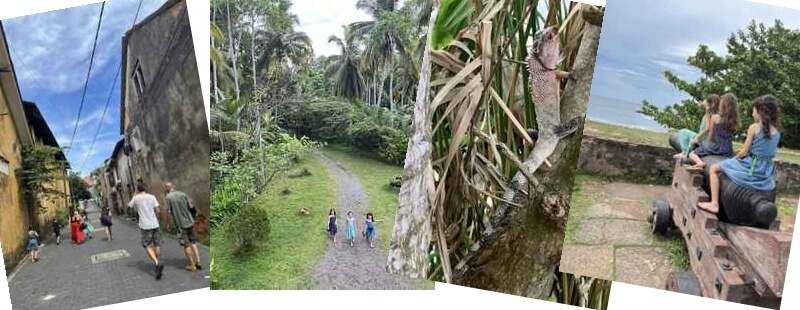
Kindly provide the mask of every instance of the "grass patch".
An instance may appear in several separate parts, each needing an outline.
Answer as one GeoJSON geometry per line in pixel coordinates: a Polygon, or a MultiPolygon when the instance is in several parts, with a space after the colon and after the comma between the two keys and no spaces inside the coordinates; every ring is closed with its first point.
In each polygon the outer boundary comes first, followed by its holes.
{"type": "Polygon", "coordinates": [[[327,211],[337,202],[336,181],[323,161],[315,155],[306,155],[295,168],[295,170],[278,177],[265,193],[254,202],[258,206],[266,209],[270,214],[271,230],[267,243],[245,256],[237,257],[232,254],[233,248],[224,232],[225,223],[212,232],[211,256],[215,263],[213,275],[219,289],[245,290],[250,289],[309,289],[315,286],[312,275],[315,263],[323,256],[327,248],[327,211]],[[288,177],[294,175],[305,167],[312,173],[313,177],[288,177]],[[304,216],[297,215],[300,207],[308,208],[310,215],[304,216]],[[281,193],[286,187],[293,191],[286,196],[281,193]]]}
{"type": "MultiPolygon", "coordinates": [[[[659,146],[670,147],[668,140],[671,133],[665,132],[660,132],[611,124],[588,120],[586,120],[584,133],[602,137],[607,137],[626,141],[634,143],[645,144],[659,146]]],[[[789,162],[800,163],[800,151],[784,148],[779,148],[777,159],[789,162]]],[[[741,147],[741,143],[734,142],[734,151],[741,147]]]]}
{"type": "Polygon", "coordinates": [[[688,250],[684,241],[681,237],[674,237],[666,242],[665,248],[667,251],[668,256],[672,264],[681,271],[688,270],[690,266],[689,255],[688,250]]]}
{"type": "MultiPolygon", "coordinates": [[[[398,190],[390,188],[389,183],[395,176],[402,173],[402,167],[390,165],[366,156],[359,156],[357,151],[341,145],[331,145],[324,148],[324,152],[328,157],[342,165],[347,171],[355,176],[369,196],[369,204],[365,211],[373,213],[377,221],[376,226],[376,247],[388,253],[398,203],[399,195],[398,190]]],[[[364,214],[359,214],[358,223],[362,225],[364,214]]]]}
{"type": "Polygon", "coordinates": [[[586,217],[586,214],[590,206],[603,199],[604,195],[601,191],[595,191],[587,192],[586,187],[587,183],[592,182],[598,182],[591,175],[584,173],[578,173],[576,175],[570,206],[565,234],[564,244],[574,244],[576,235],[586,217]]]}

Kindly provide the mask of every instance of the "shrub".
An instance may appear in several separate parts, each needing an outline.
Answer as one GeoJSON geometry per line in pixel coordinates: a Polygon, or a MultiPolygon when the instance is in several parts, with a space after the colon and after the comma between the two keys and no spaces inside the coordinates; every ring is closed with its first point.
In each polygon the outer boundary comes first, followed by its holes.
{"type": "Polygon", "coordinates": [[[395,175],[391,181],[390,179],[389,185],[393,187],[400,188],[402,183],[402,175],[395,175]]]}
{"type": "Polygon", "coordinates": [[[408,136],[400,130],[394,129],[388,129],[382,139],[379,151],[379,155],[381,159],[388,163],[402,166],[404,163],[408,145],[408,136]]]}
{"type": "Polygon", "coordinates": [[[226,224],[226,234],[233,245],[235,254],[242,254],[247,253],[267,240],[270,230],[269,216],[265,209],[252,204],[247,204],[230,217],[226,224]]]}

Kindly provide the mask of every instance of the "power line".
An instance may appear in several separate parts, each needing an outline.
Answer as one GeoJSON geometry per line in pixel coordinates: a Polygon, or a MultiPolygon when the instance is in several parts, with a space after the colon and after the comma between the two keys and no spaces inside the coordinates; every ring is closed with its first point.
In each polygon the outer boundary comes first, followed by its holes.
{"type": "Polygon", "coordinates": [[[100,30],[105,6],[105,0],[102,4],[98,22],[91,55],[90,60],[89,67],[87,73],[84,87],[81,101],[79,107],[78,115],[70,142],[68,147],[66,151],[68,155],[72,147],[74,140],[80,121],[81,114],[87,91],[94,58],[95,54],[100,30]]]}
{"type": "MultiPolygon", "coordinates": [[[[82,171],[86,164],[92,152],[103,123],[110,101],[112,97],[113,91],[117,85],[117,81],[121,71],[122,63],[120,60],[115,77],[108,95],[108,97],[101,116],[98,126],[90,147],[85,156],[83,162],[79,171],[82,171]]],[[[142,6],[143,0],[140,0],[135,14],[131,28],[135,25],[142,6]]]]}

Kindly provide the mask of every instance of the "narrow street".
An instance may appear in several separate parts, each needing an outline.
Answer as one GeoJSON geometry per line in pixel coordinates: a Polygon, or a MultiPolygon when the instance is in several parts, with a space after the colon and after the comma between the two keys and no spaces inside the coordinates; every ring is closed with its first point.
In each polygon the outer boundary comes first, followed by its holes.
{"type": "Polygon", "coordinates": [[[35,263],[26,262],[9,276],[9,290],[14,310],[35,309],[69,310],[95,307],[208,287],[210,283],[208,267],[209,252],[207,247],[199,245],[203,269],[196,272],[185,271],[186,259],[182,249],[174,237],[165,234],[162,249],[162,259],[165,265],[162,280],[156,281],[154,268],[141,244],[139,228],[136,224],[116,216],[113,225],[113,240],[109,242],[99,220],[99,213],[90,213],[89,216],[95,229],[94,237],[81,245],[72,245],[68,226],[62,230],[62,243],[57,246],[53,238],[44,243],[40,250],[40,260],[35,263]]]}

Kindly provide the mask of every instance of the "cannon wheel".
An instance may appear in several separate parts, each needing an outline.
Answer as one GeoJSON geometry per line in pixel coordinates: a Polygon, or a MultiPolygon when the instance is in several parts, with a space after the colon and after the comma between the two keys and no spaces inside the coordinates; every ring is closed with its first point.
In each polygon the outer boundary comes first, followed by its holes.
{"type": "Polygon", "coordinates": [[[672,219],[672,211],[670,206],[668,202],[660,200],[656,200],[658,201],[654,201],[653,206],[651,217],[652,217],[652,233],[657,234],[664,235],[669,228],[673,226],[672,219]]]}
{"type": "Polygon", "coordinates": [[[701,290],[698,281],[696,277],[692,272],[673,272],[669,274],[666,280],[665,289],[670,291],[682,293],[692,295],[698,296],[702,296],[701,290]]]}

